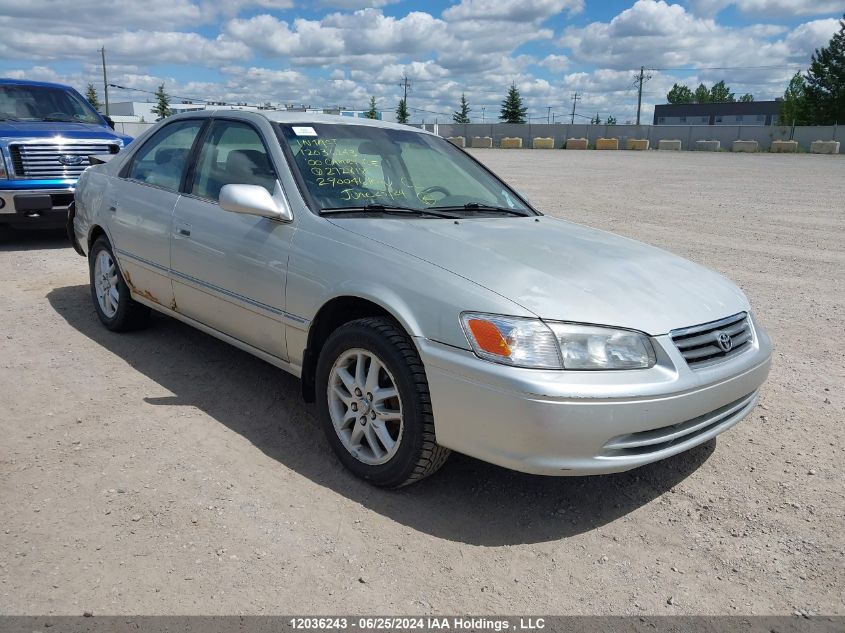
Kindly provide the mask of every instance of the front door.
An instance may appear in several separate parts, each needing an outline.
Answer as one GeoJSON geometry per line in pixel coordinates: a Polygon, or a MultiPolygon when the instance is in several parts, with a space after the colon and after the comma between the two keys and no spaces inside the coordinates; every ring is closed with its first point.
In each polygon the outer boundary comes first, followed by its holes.
{"type": "Polygon", "coordinates": [[[206,133],[196,166],[175,209],[171,245],[171,262],[176,311],[283,360],[287,360],[284,319],[286,274],[291,239],[295,228],[290,224],[270,219],[224,211],[217,203],[221,188],[227,184],[251,184],[264,186],[272,195],[280,185],[261,134],[251,125],[242,121],[215,119],[206,133]]]}
{"type": "Polygon", "coordinates": [[[111,180],[105,199],[107,212],[113,214],[113,220],[109,223],[112,246],[126,280],[135,294],[170,308],[173,301],[173,291],[169,273],[170,263],[170,238],[172,218],[190,152],[203,124],[202,120],[181,120],[164,126],[140,147],[118,177],[111,180]]]}

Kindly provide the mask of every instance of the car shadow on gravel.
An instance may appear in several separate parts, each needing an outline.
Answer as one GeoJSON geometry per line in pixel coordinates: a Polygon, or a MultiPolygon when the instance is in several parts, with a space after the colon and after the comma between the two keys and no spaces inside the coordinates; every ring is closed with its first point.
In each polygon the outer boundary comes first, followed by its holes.
{"type": "Polygon", "coordinates": [[[66,231],[62,228],[54,229],[12,229],[0,225],[0,252],[9,252],[31,250],[39,250],[71,248],[66,231]]]}
{"type": "Polygon", "coordinates": [[[315,419],[315,407],[300,400],[299,380],[248,354],[173,319],[156,315],[149,330],[119,335],[102,328],[92,308],[87,285],[56,288],[46,296],[51,306],[69,325],[175,395],[162,398],[145,398],[138,393],[137,400],[160,406],[193,406],[247,439],[265,454],[305,477],[405,526],[445,539],[486,546],[512,545],[556,540],[589,531],[621,518],[665,493],[700,467],[714,451],[715,440],[685,453],[626,473],[588,477],[541,477],[514,472],[454,453],[441,471],[423,482],[397,491],[379,490],[351,476],[334,456],[315,419]]]}

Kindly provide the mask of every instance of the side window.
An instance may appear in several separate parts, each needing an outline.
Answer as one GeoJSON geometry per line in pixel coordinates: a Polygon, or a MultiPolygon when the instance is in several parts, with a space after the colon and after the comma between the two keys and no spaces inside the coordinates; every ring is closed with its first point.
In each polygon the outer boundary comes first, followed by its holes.
{"type": "Polygon", "coordinates": [[[217,201],[222,187],[227,184],[249,184],[262,186],[272,194],[274,190],[277,177],[261,138],[254,128],[242,122],[219,120],[213,123],[210,132],[206,135],[196,168],[190,192],[197,196],[217,201]]]}
{"type": "Polygon", "coordinates": [[[135,155],[126,176],[130,179],[173,190],[178,191],[192,145],[202,125],[201,120],[187,120],[172,123],[163,127],[146,142],[135,155]]]}

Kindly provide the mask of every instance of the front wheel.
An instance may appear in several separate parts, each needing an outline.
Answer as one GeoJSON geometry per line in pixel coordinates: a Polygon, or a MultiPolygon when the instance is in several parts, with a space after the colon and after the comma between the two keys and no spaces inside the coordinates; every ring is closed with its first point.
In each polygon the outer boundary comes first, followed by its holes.
{"type": "Polygon", "coordinates": [[[398,487],[412,483],[432,474],[442,466],[450,451],[436,444],[430,396],[424,369],[412,341],[394,322],[383,318],[364,318],[343,325],[330,336],[319,357],[317,371],[318,413],[329,443],[343,464],[356,475],[382,487],[398,487]]]}
{"type": "Polygon", "coordinates": [[[117,262],[108,240],[104,235],[94,241],[89,254],[90,287],[94,306],[100,320],[111,331],[125,331],[139,328],[146,324],[150,313],[150,309],[136,302],[132,298],[128,287],[118,267],[117,262]]]}

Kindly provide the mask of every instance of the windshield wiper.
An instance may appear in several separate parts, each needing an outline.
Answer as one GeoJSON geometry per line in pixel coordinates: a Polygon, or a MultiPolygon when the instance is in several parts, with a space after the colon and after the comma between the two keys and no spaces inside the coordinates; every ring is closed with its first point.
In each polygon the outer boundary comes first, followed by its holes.
{"type": "Polygon", "coordinates": [[[0,115],[0,120],[7,121],[19,121],[21,120],[16,117],[7,115],[0,115]]]}
{"type": "Polygon", "coordinates": [[[394,205],[371,204],[354,207],[336,207],[324,208],[320,211],[320,215],[335,215],[352,213],[373,212],[404,214],[418,216],[431,216],[441,218],[455,219],[457,216],[428,208],[416,208],[394,205]]]}
{"type": "Polygon", "coordinates": [[[455,210],[478,211],[504,213],[511,215],[524,217],[530,215],[527,212],[511,208],[485,204],[481,203],[472,202],[461,205],[455,205],[436,207],[430,207],[430,209],[445,210],[455,210]]]}
{"type": "Polygon", "coordinates": [[[42,117],[38,120],[46,122],[77,122],[77,119],[70,117],[65,117],[45,116],[47,117],[42,117]]]}

